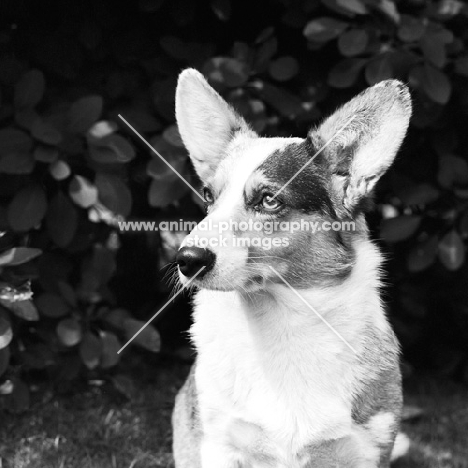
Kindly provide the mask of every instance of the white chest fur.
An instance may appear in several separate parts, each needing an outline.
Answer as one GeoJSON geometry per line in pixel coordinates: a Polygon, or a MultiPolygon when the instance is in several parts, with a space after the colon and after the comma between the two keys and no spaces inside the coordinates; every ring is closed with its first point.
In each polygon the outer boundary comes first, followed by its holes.
{"type": "Polygon", "coordinates": [[[335,439],[349,434],[352,429],[351,410],[353,396],[359,391],[363,375],[369,373],[368,367],[362,361],[362,338],[365,328],[370,325],[385,332],[387,326],[381,307],[378,292],[378,280],[375,267],[371,276],[364,275],[363,266],[356,265],[351,278],[337,289],[298,291],[317,310],[347,343],[343,341],[318,317],[285,286],[278,286],[272,294],[263,293],[248,299],[236,292],[200,291],[195,299],[195,322],[191,331],[193,340],[198,352],[196,379],[201,418],[205,434],[221,444],[232,444],[232,438],[236,439],[236,428],[245,434],[247,423],[260,430],[264,437],[262,444],[271,445],[277,458],[286,459],[309,444],[326,439],[335,439]]]}

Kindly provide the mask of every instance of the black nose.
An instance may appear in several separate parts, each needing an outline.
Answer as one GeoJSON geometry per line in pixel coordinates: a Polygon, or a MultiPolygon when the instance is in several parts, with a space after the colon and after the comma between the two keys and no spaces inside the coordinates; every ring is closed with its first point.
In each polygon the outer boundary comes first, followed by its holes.
{"type": "Polygon", "coordinates": [[[183,247],[177,252],[176,261],[182,274],[185,276],[190,277],[194,276],[202,267],[206,267],[199,273],[197,277],[201,277],[209,271],[213,266],[215,262],[215,254],[208,249],[196,247],[183,247]]]}

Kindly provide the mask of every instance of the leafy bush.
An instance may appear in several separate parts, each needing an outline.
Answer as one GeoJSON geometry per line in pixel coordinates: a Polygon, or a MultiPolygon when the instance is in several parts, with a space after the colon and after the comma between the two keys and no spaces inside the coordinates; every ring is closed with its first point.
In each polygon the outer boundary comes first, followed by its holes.
{"type": "MultiPolygon", "coordinates": [[[[76,379],[86,369],[95,373],[115,367],[119,359],[118,348],[142,325],[157,304],[164,302],[168,290],[164,283],[151,294],[160,273],[142,274],[142,264],[130,267],[131,257],[150,257],[158,268],[172,260],[178,237],[149,232],[141,243],[117,230],[120,219],[198,219],[202,212],[187,186],[129,129],[119,114],[193,184],[197,185],[174,122],[174,92],[178,72],[189,65],[197,68],[251,122],[256,131],[269,135],[304,134],[320,117],[368,85],[396,76],[413,88],[414,112],[410,133],[397,164],[379,188],[378,210],[369,217],[375,233],[385,241],[391,257],[393,319],[407,352],[417,363],[421,342],[442,350],[448,346],[452,371],[466,359],[468,327],[464,292],[466,276],[465,243],[468,233],[468,165],[465,152],[468,100],[467,9],[461,1],[321,0],[260,1],[246,7],[227,0],[214,0],[205,2],[142,0],[135,2],[56,4],[3,7],[11,25],[0,33],[0,210],[1,248],[0,371],[4,406],[21,409],[27,405],[27,385],[20,379],[29,379],[39,370],[59,382],[76,379]],[[446,304],[450,319],[441,322],[447,332],[438,337],[434,327],[440,304],[446,304]]],[[[152,325],[134,343],[153,352],[160,349],[160,336],[152,325]]]]}
{"type": "MultiPolygon", "coordinates": [[[[130,313],[116,307],[107,284],[115,273],[118,238],[114,228],[118,220],[130,214],[133,195],[125,181],[128,176],[126,165],[136,156],[133,144],[119,132],[115,122],[100,119],[103,112],[103,97],[81,92],[71,101],[54,97],[54,89],[47,88],[44,73],[36,69],[24,69],[18,61],[16,74],[3,77],[3,84],[6,89],[3,120],[5,124],[0,131],[0,176],[2,183],[2,198],[5,203],[2,207],[1,228],[8,241],[36,247],[13,247],[4,251],[0,260],[4,282],[0,326],[1,374],[5,373],[13,351],[11,377],[3,385],[3,391],[16,401],[16,387],[24,397],[26,393],[15,371],[22,373],[29,369],[57,368],[61,376],[71,379],[79,375],[80,367],[74,356],[78,355],[88,369],[113,367],[118,361],[121,344],[118,336],[129,338],[145,323],[131,317],[130,313]],[[35,279],[35,302],[30,301],[29,278],[35,279]],[[14,334],[16,338],[14,346],[10,346],[14,334]]],[[[152,351],[159,351],[160,343],[158,332],[150,325],[134,342],[152,351]]]]}

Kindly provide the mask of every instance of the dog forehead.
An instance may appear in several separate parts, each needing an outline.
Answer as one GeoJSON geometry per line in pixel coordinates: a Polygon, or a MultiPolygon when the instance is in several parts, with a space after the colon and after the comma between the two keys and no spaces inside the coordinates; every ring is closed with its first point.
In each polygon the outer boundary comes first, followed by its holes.
{"type": "Polygon", "coordinates": [[[314,158],[311,143],[306,140],[300,140],[298,141],[292,141],[288,144],[278,149],[272,153],[258,166],[257,171],[260,172],[270,179],[283,183],[287,182],[294,176],[298,177],[302,171],[309,173],[314,172],[314,164],[311,164],[314,158]]]}
{"type": "Polygon", "coordinates": [[[297,138],[286,138],[276,137],[274,138],[242,138],[234,140],[228,148],[226,157],[219,166],[213,179],[213,183],[220,191],[227,188],[231,188],[239,190],[244,190],[245,184],[261,165],[273,155],[280,153],[291,144],[300,144],[305,139],[297,138]]]}

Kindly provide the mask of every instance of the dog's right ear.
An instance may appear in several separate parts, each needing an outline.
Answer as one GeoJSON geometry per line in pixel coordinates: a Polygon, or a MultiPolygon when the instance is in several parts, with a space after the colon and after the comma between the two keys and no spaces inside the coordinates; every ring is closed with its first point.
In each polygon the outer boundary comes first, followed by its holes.
{"type": "Polygon", "coordinates": [[[223,98],[209,85],[201,73],[193,69],[187,69],[180,74],[176,92],[176,117],[179,131],[197,173],[202,180],[207,180],[213,175],[219,163],[226,154],[226,148],[237,132],[241,131],[254,135],[243,118],[239,116],[223,98]]]}

